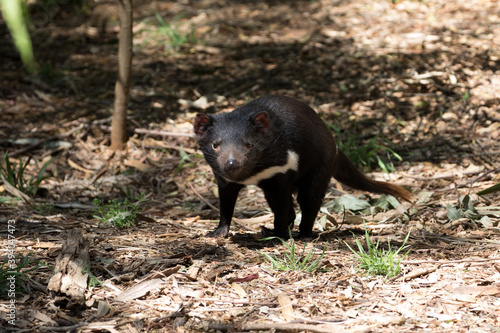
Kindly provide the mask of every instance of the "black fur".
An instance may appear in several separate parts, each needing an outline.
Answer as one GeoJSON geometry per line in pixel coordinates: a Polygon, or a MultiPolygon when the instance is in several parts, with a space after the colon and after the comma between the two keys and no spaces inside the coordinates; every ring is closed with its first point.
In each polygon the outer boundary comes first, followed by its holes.
{"type": "Polygon", "coordinates": [[[297,198],[302,214],[299,237],[311,237],[314,221],[320,208],[331,177],[336,178],[347,185],[363,190],[398,195],[409,201],[410,195],[406,190],[395,185],[371,180],[362,175],[336,146],[331,133],[315,111],[300,101],[284,96],[266,96],[255,100],[231,112],[214,115],[199,114],[195,119],[194,128],[200,147],[216,178],[219,188],[220,210],[220,222],[217,228],[207,235],[214,237],[227,237],[238,194],[247,179],[270,167],[286,165],[291,151],[298,155],[298,170],[291,168],[285,172],[280,172],[270,178],[261,180],[257,185],[263,189],[266,199],[275,215],[274,220],[274,235],[285,239],[289,236],[288,227],[292,225],[295,218],[292,194],[297,191],[297,198]]]}

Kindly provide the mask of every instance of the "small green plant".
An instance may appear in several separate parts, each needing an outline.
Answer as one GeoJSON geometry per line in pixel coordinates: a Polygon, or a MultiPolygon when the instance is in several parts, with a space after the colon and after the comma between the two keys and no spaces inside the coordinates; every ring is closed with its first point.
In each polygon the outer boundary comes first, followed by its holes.
{"type": "Polygon", "coordinates": [[[29,252],[26,256],[19,255],[15,258],[10,259],[6,258],[4,260],[0,265],[0,298],[8,297],[10,298],[14,298],[16,293],[25,293],[29,292],[29,284],[32,280],[29,274],[42,267],[51,267],[37,260],[32,260],[28,257],[34,254],[29,252]]]}
{"type": "Polygon", "coordinates": [[[29,157],[25,164],[20,157],[18,166],[11,163],[8,156],[8,152],[6,152],[0,165],[0,174],[3,181],[8,183],[23,193],[30,195],[36,195],[39,189],[41,182],[46,179],[45,172],[47,168],[54,159],[53,158],[46,162],[45,162],[36,175],[28,176],[25,173],[26,168],[29,164],[31,157],[29,157]]]}
{"type": "Polygon", "coordinates": [[[279,239],[282,242],[286,249],[283,254],[283,258],[274,257],[266,253],[259,251],[257,252],[260,254],[270,262],[270,269],[278,271],[298,271],[310,273],[317,271],[325,254],[326,246],[324,244],[322,253],[314,259],[314,248],[311,248],[306,254],[306,244],[304,241],[304,245],[300,254],[296,248],[295,242],[290,233],[290,238],[289,242],[277,237],[270,237],[262,239],[263,240],[279,239]]]}
{"type": "Polygon", "coordinates": [[[379,241],[374,245],[369,236],[368,231],[365,226],[365,234],[367,250],[365,250],[359,239],[355,236],[358,251],[356,251],[349,246],[346,242],[344,242],[354,254],[358,262],[359,262],[358,267],[365,270],[368,276],[382,275],[389,278],[398,275],[401,269],[400,265],[402,260],[407,256],[410,250],[408,250],[405,254],[398,258],[399,253],[404,249],[410,235],[409,231],[402,245],[395,251],[393,251],[389,241],[387,250],[379,249],[379,241]]]}
{"type": "Polygon", "coordinates": [[[174,174],[177,174],[184,167],[195,166],[196,164],[191,161],[191,157],[197,157],[201,158],[204,156],[197,154],[187,154],[181,145],[179,148],[179,154],[181,158],[175,170],[174,169],[174,174]],[[186,162],[190,162],[191,163],[186,163],[186,162]]]}
{"type": "Polygon", "coordinates": [[[126,198],[124,201],[120,202],[115,199],[108,201],[108,205],[103,205],[102,201],[96,197],[93,201],[93,205],[95,206],[95,213],[94,218],[98,219],[99,223],[110,223],[115,226],[120,228],[129,227],[137,223],[137,215],[140,208],[139,206],[144,202],[148,200],[143,193],[139,196],[134,197],[135,202],[131,203],[130,199],[126,198]]]}
{"type": "Polygon", "coordinates": [[[361,138],[356,131],[356,125],[355,123],[354,128],[346,133],[340,129],[340,125],[338,123],[334,125],[328,124],[327,125],[334,134],[335,140],[337,145],[355,165],[370,166],[376,162],[381,169],[385,172],[388,173],[394,170],[393,158],[402,161],[401,156],[391,149],[383,144],[384,140],[387,144],[387,140],[377,135],[368,142],[361,142],[361,138]],[[385,156],[387,156],[385,160],[380,156],[385,156]],[[343,136],[345,136],[346,140],[342,140],[343,136]]]}
{"type": "MultiPolygon", "coordinates": [[[[180,32],[178,26],[166,22],[164,18],[157,12],[155,16],[157,20],[160,25],[159,32],[167,37],[170,42],[171,47],[176,51],[179,51],[180,47],[185,44],[189,44],[194,43],[196,39],[195,40],[194,30],[192,26],[189,30],[183,33],[180,32]]],[[[175,22],[177,18],[174,18],[173,21],[175,22]]]]}
{"type": "Polygon", "coordinates": [[[469,91],[465,91],[462,97],[462,101],[464,102],[468,100],[470,96],[468,92],[469,91]]]}
{"type": "Polygon", "coordinates": [[[196,42],[195,31],[192,25],[184,31],[178,27],[180,26],[178,21],[180,17],[179,16],[175,17],[170,21],[173,23],[169,23],[156,11],[154,20],[156,22],[152,22],[151,18],[146,19],[144,23],[147,28],[142,29],[147,33],[148,38],[145,43],[164,44],[168,50],[170,49],[178,53],[182,46],[188,44],[193,44],[196,42]]]}
{"type": "Polygon", "coordinates": [[[447,206],[448,213],[446,214],[451,221],[455,221],[459,219],[464,218],[468,219],[473,222],[477,222],[481,223],[485,227],[492,227],[493,225],[492,220],[486,215],[491,215],[500,214],[499,207],[481,207],[479,212],[474,206],[468,194],[459,198],[459,204],[455,207],[451,205],[447,206]]]}
{"type": "Polygon", "coordinates": [[[88,266],[87,266],[82,269],[82,274],[87,273],[89,278],[88,281],[88,286],[89,288],[93,288],[97,286],[103,286],[103,283],[90,271],[90,267],[88,266]]]}

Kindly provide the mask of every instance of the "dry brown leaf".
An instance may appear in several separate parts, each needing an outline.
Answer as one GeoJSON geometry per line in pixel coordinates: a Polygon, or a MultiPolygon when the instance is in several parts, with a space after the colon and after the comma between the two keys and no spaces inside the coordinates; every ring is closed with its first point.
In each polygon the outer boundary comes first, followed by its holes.
{"type": "Polygon", "coordinates": [[[201,260],[195,260],[191,266],[188,269],[185,275],[186,275],[187,278],[192,281],[195,281],[203,263],[203,261],[201,260]]]}
{"type": "Polygon", "coordinates": [[[55,325],[56,323],[54,320],[44,313],[40,311],[36,310],[32,310],[34,311],[31,311],[31,315],[35,318],[45,323],[46,324],[55,325]]]}
{"type": "Polygon", "coordinates": [[[163,279],[158,278],[144,281],[137,284],[119,294],[115,299],[116,301],[125,302],[135,299],[139,298],[145,295],[150,291],[160,287],[163,284],[167,282],[163,279]]]}
{"type": "Polygon", "coordinates": [[[294,320],[295,318],[292,303],[290,299],[287,295],[283,294],[279,294],[278,296],[278,300],[284,320],[289,321],[294,320]]]}
{"type": "Polygon", "coordinates": [[[490,286],[492,285],[488,286],[463,286],[455,288],[453,291],[454,294],[465,294],[478,296],[482,296],[486,295],[491,296],[495,296],[500,295],[500,288],[496,286],[490,286]]]}
{"type": "Polygon", "coordinates": [[[85,178],[87,178],[95,171],[88,169],[87,169],[77,164],[77,163],[70,159],[68,159],[68,164],[72,167],[85,173],[85,178]]]}
{"type": "Polygon", "coordinates": [[[248,297],[248,295],[244,289],[237,283],[234,283],[234,281],[231,285],[234,290],[239,296],[243,298],[248,297]]]}
{"type": "Polygon", "coordinates": [[[152,168],[149,164],[143,163],[137,160],[125,160],[124,163],[124,165],[137,169],[144,172],[152,168]]]}
{"type": "Polygon", "coordinates": [[[108,302],[103,300],[99,300],[98,303],[97,311],[96,316],[97,318],[105,316],[111,309],[111,308],[108,302]]]}

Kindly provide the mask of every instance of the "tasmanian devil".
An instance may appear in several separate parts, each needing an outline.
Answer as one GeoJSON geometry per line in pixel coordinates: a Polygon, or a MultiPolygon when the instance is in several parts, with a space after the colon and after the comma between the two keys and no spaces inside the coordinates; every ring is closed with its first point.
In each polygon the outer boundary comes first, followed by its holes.
{"type": "Polygon", "coordinates": [[[246,185],[256,185],[264,191],[265,197],[274,214],[274,235],[286,239],[289,235],[289,227],[293,226],[295,215],[292,193],[297,192],[297,198],[302,214],[299,237],[311,237],[314,222],[322,203],[331,177],[355,189],[398,196],[410,202],[411,197],[409,191],[399,186],[370,179],[363,175],[337,147],[330,131],[314,110],[302,102],[286,96],[265,96],[257,99],[229,113],[222,113],[214,115],[198,114],[195,119],[194,128],[201,149],[217,180],[220,204],[220,221],[218,227],[207,235],[213,237],[227,237],[238,193],[246,185]]]}

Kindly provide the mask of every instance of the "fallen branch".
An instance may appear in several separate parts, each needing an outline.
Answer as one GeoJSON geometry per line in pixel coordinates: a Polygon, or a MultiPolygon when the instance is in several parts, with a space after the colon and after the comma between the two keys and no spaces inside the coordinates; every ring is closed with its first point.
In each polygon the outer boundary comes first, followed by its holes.
{"type": "MultiPolygon", "coordinates": [[[[41,139],[34,143],[18,150],[11,153],[9,153],[9,157],[16,157],[20,155],[28,152],[44,144],[44,143],[65,138],[82,129],[87,128],[109,121],[109,117],[105,119],[95,120],[91,122],[87,123],[83,123],[72,129],[64,133],[60,134],[53,135],[46,138],[41,139]]],[[[67,125],[62,125],[58,127],[64,127],[67,125]]],[[[69,122],[72,123],[74,122],[69,122]]]]}
{"type": "Polygon", "coordinates": [[[140,128],[136,128],[138,129],[134,129],[134,132],[138,134],[156,135],[161,136],[165,136],[184,137],[195,137],[194,133],[174,132],[158,130],[151,130],[140,128]]]}
{"type": "Polygon", "coordinates": [[[191,183],[189,182],[187,182],[188,185],[197,197],[210,207],[212,209],[220,213],[220,210],[215,206],[209,202],[197,191],[195,189],[191,183]]]}
{"type": "Polygon", "coordinates": [[[438,176],[431,177],[427,177],[417,176],[406,173],[400,173],[406,177],[409,177],[418,180],[433,180],[448,179],[453,178],[460,177],[463,175],[473,175],[481,173],[485,171],[486,170],[478,170],[474,171],[468,171],[460,173],[450,173],[438,176]]]}
{"type": "MultiPolygon", "coordinates": [[[[174,132],[158,130],[151,130],[140,128],[139,128],[134,129],[134,133],[152,135],[176,137],[195,137],[195,134],[188,133],[182,132],[174,132]]],[[[102,130],[109,132],[111,131],[111,126],[100,125],[102,126],[98,127],[102,130]]]]}
{"type": "Polygon", "coordinates": [[[80,124],[80,125],[69,131],[65,133],[61,134],[54,135],[43,139],[41,139],[34,143],[28,146],[13,152],[9,154],[9,157],[16,157],[20,155],[28,152],[34,149],[47,142],[55,140],[58,140],[69,136],[75,132],[88,126],[84,124],[80,124]]]}
{"type": "Polygon", "coordinates": [[[69,326],[49,326],[51,327],[44,326],[40,326],[36,329],[42,330],[40,331],[57,332],[71,332],[76,331],[78,327],[84,326],[87,324],[85,323],[80,323],[78,324],[77,324],[69,326]]]}
{"type": "Polygon", "coordinates": [[[398,281],[398,282],[411,280],[417,277],[429,274],[437,270],[437,269],[440,265],[429,268],[415,270],[411,272],[408,274],[390,279],[390,281],[398,281]]]}
{"type": "Polygon", "coordinates": [[[479,262],[500,261],[500,258],[485,258],[487,259],[481,258],[477,258],[479,259],[471,259],[453,260],[443,261],[429,260],[405,261],[401,261],[402,264],[415,264],[432,263],[442,265],[454,263],[475,262],[479,262]]]}
{"type": "Polygon", "coordinates": [[[26,194],[18,189],[13,185],[9,183],[2,173],[1,175],[0,173],[0,180],[2,180],[5,191],[13,195],[13,196],[21,198],[26,204],[31,205],[31,198],[26,194]]]}
{"type": "Polygon", "coordinates": [[[225,324],[209,323],[208,327],[211,329],[223,331],[267,331],[292,332],[300,332],[305,331],[309,332],[326,333],[338,332],[341,333],[360,333],[373,331],[373,326],[364,326],[359,328],[347,330],[334,325],[314,325],[308,324],[286,323],[257,323],[235,324],[225,324]]]}

